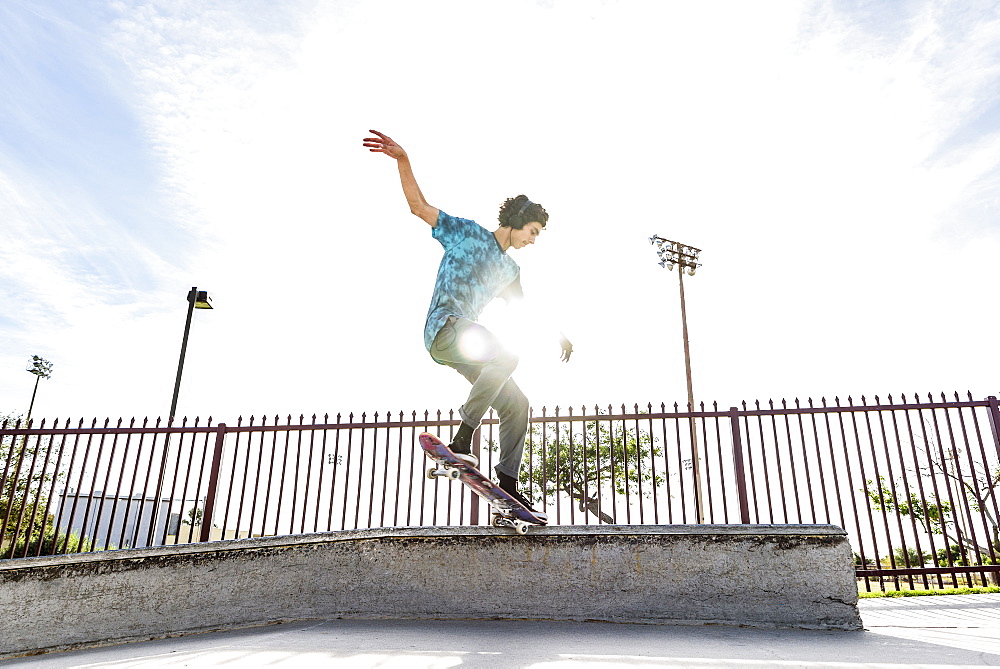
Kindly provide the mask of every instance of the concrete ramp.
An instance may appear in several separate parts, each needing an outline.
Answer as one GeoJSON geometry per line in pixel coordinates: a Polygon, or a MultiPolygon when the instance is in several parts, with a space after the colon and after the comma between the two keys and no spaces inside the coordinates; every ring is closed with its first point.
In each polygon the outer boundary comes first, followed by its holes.
{"type": "Polygon", "coordinates": [[[170,636],[188,632],[253,626],[278,621],[330,618],[591,620],[656,624],[704,624],[861,630],[851,550],[844,531],[832,525],[684,525],[680,526],[565,526],[534,529],[526,536],[487,527],[386,528],[0,561],[0,606],[6,613],[0,642],[0,658],[47,650],[170,636]]]}

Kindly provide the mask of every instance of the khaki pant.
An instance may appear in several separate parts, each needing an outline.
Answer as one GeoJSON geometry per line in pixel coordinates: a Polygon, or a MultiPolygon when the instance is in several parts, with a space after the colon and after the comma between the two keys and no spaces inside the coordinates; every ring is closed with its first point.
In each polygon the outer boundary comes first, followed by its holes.
{"type": "Polygon", "coordinates": [[[430,352],[434,359],[457,370],[473,385],[469,395],[459,412],[463,421],[473,428],[478,427],[488,408],[492,407],[498,414],[500,457],[496,471],[515,478],[519,475],[528,423],[529,403],[526,397],[510,377],[519,362],[517,356],[505,349],[496,337],[484,327],[470,320],[451,316],[436,336],[430,352]]]}

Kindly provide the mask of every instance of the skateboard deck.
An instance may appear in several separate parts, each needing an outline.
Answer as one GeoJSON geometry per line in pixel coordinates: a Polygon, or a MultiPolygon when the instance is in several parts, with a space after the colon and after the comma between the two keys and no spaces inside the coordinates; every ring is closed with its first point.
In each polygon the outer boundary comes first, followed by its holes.
{"type": "Polygon", "coordinates": [[[435,435],[426,432],[419,435],[420,444],[426,455],[434,461],[436,466],[426,471],[429,478],[445,477],[451,480],[459,480],[467,486],[477,495],[487,501],[494,509],[492,524],[498,527],[511,527],[521,534],[526,534],[529,525],[546,525],[546,521],[538,517],[476,468],[461,460],[435,435]]]}

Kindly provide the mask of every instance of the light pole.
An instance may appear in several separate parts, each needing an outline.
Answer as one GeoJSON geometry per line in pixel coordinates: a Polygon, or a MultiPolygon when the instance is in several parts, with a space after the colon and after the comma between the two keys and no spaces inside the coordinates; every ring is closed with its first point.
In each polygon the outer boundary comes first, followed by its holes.
{"type": "Polygon", "coordinates": [[[203,309],[212,309],[211,300],[206,291],[198,291],[197,287],[192,287],[187,297],[188,305],[186,320],[176,377],[168,420],[168,425],[172,423],[175,415],[186,352],[193,312],[194,308],[203,309]]]}
{"type": "MultiPolygon", "coordinates": [[[[676,264],[678,270],[683,342],[689,412],[695,411],[690,355],[683,276],[685,271],[692,277],[700,265],[697,261],[700,249],[654,235],[649,241],[656,246],[660,266],[672,270],[676,264]]],[[[696,425],[693,418],[690,421],[690,435],[692,447],[692,457],[695,492],[696,511],[698,523],[702,524],[704,519],[702,486],[700,471],[700,457],[698,445],[696,425]]]]}
{"type": "Polygon", "coordinates": [[[27,364],[26,369],[29,373],[36,375],[36,379],[33,393],[27,416],[26,425],[30,425],[32,411],[37,391],[39,381],[43,378],[47,379],[51,377],[53,365],[50,361],[44,359],[37,355],[33,355],[31,359],[27,364]]]}

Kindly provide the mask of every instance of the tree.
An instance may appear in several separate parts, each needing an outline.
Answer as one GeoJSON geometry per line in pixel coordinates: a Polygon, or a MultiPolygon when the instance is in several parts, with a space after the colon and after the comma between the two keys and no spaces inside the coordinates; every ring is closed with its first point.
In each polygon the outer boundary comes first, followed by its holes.
{"type": "Polygon", "coordinates": [[[950,520],[951,506],[948,501],[940,501],[932,496],[933,502],[921,500],[916,493],[906,491],[903,480],[896,480],[891,487],[886,482],[884,477],[880,475],[877,487],[873,480],[867,480],[865,491],[874,510],[886,513],[895,512],[903,516],[913,516],[917,522],[921,524],[928,533],[941,534],[943,529],[950,520]]]}
{"type": "MultiPolygon", "coordinates": [[[[589,420],[578,430],[580,423],[559,424],[561,429],[537,424],[532,426],[526,448],[532,460],[521,468],[520,484],[529,488],[531,498],[550,500],[563,492],[578,505],[579,510],[593,515],[605,523],[615,523],[612,503],[615,495],[638,494],[649,496],[653,487],[661,485],[665,479],[658,473],[654,474],[650,462],[651,458],[662,456],[662,450],[646,432],[614,428],[611,421],[589,420]]],[[[490,450],[500,450],[497,445],[491,441],[490,450]]]]}
{"type": "Polygon", "coordinates": [[[893,551],[894,561],[887,556],[880,561],[883,566],[890,567],[894,564],[898,567],[903,566],[907,568],[912,568],[921,567],[932,561],[933,556],[927,553],[921,552],[914,548],[898,548],[893,551]]]}
{"type": "Polygon", "coordinates": [[[195,506],[190,509],[186,515],[187,517],[181,522],[192,526],[201,525],[204,513],[202,508],[198,506],[195,506]]]}
{"type": "Polygon", "coordinates": [[[853,554],[853,563],[855,567],[859,567],[865,569],[878,567],[879,563],[873,559],[869,558],[863,560],[859,553],[855,552],[853,554]]]}
{"type": "Polygon", "coordinates": [[[877,482],[869,479],[864,490],[874,511],[912,517],[928,534],[943,535],[950,541],[956,541],[946,549],[938,550],[934,558],[939,566],[985,564],[991,564],[994,556],[1000,556],[1000,524],[995,512],[1000,484],[1000,466],[992,468],[987,462],[976,462],[954,444],[949,450],[938,447],[933,438],[927,437],[927,448],[923,449],[918,461],[904,464],[904,468],[912,478],[909,487],[903,478],[897,477],[889,483],[882,475],[877,482]],[[983,537],[969,530],[974,520],[985,526],[987,536],[983,537]],[[923,481],[923,498],[913,491],[913,481],[923,481]],[[973,520],[971,512],[979,516],[973,520]],[[971,513],[963,513],[967,507],[971,513]]]}
{"type": "MultiPolygon", "coordinates": [[[[938,567],[961,566],[972,566],[976,564],[974,555],[971,562],[967,551],[963,551],[962,547],[957,544],[953,544],[945,549],[936,550],[935,563],[938,567]]],[[[980,560],[979,564],[990,565],[995,563],[989,556],[980,554],[978,557],[980,560]]]]}
{"type": "MultiPolygon", "coordinates": [[[[58,465],[55,454],[50,451],[50,439],[27,438],[10,435],[0,438],[0,537],[0,558],[27,555],[51,554],[60,545],[55,536],[54,517],[49,511],[49,495],[57,475],[58,465]]],[[[12,428],[21,427],[19,415],[0,415],[0,427],[12,428]]]]}

